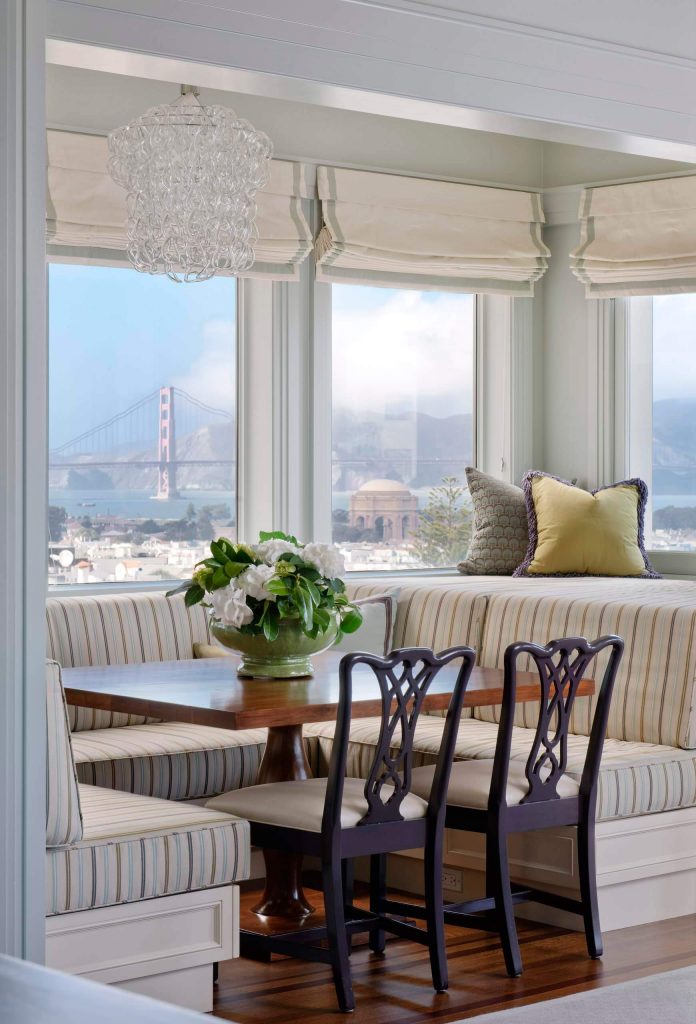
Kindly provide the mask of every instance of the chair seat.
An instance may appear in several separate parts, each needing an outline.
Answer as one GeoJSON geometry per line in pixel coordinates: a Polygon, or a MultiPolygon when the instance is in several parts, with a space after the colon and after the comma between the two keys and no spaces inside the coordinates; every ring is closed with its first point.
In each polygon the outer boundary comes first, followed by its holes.
{"type": "MultiPolygon", "coordinates": [[[[327,779],[314,778],[305,780],[282,782],[255,786],[242,790],[229,792],[208,801],[206,807],[232,814],[254,822],[312,832],[320,832],[324,807],[327,779]]],[[[368,805],[364,793],[365,784],[363,780],[346,778],[341,811],[341,829],[354,828],[368,811],[368,805]]],[[[405,820],[423,819],[427,810],[427,800],[410,793],[401,802],[400,811],[405,820]]]]}
{"type": "MultiPolygon", "coordinates": [[[[447,803],[451,806],[466,807],[487,810],[493,765],[493,759],[459,762],[453,764],[448,788],[447,803]]],[[[525,775],[524,765],[510,762],[506,795],[508,807],[520,803],[528,791],[529,785],[525,775]]],[[[435,769],[433,765],[413,770],[412,776],[412,792],[421,796],[429,794],[435,769]]],[[[562,775],[558,781],[557,792],[560,798],[576,797],[579,793],[579,784],[566,775],[562,775]]]]}
{"type": "Polygon", "coordinates": [[[245,821],[198,806],[151,798],[80,784],[79,795],[83,824],[83,837],[80,841],[47,850],[46,879],[47,916],[123,903],[227,884],[248,878],[250,865],[249,824],[245,821]]]}

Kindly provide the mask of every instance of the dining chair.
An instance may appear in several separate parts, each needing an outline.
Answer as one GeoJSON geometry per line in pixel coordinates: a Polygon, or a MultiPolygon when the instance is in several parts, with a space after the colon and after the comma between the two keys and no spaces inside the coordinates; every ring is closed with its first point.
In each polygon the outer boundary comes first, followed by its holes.
{"type": "MultiPolygon", "coordinates": [[[[445,923],[499,932],[508,974],[514,978],[522,973],[522,963],[515,924],[514,905],[533,901],[582,916],[589,956],[598,959],[603,951],[597,900],[595,853],[595,819],[599,770],[613,688],[624,645],[618,636],[605,636],[593,642],[577,637],[560,639],[543,646],[532,643],[514,643],[507,648],[504,658],[504,693],[494,758],[456,762],[452,767],[447,796],[445,828],[486,834],[486,890],[483,898],[443,904],[445,923]],[[558,826],[576,826],[580,896],[579,900],[534,888],[511,886],[507,848],[508,835],[558,826]],[[566,773],[570,718],[578,689],[592,662],[605,651],[609,652],[601,686],[596,697],[588,746],[579,784],[566,773]],[[539,674],[540,706],[536,729],[527,760],[511,759],[518,660],[527,655],[539,674]]],[[[425,767],[413,770],[412,791],[421,797],[430,792],[437,769],[425,767]]],[[[376,910],[387,904],[391,912],[422,916],[422,909],[401,901],[377,901],[376,910]]]]}
{"type": "Polygon", "coordinates": [[[252,954],[273,952],[330,964],[340,1009],[348,1012],[355,1006],[349,962],[350,937],[357,932],[370,931],[370,948],[383,951],[385,931],[428,945],[434,989],[442,992],[448,985],[443,919],[441,866],[446,793],[465,691],[476,658],[473,649],[458,645],[439,654],[425,648],[403,648],[383,657],[362,653],[349,653],[339,662],[340,696],[328,777],[257,785],[215,798],[212,804],[250,821],[252,845],[313,856],[320,858],[326,925],[313,928],[309,922],[295,932],[272,936],[243,931],[244,949],[252,954]],[[414,732],[427,694],[441,668],[457,660],[461,662],[451,693],[439,754],[428,792],[419,797],[411,792],[414,732]],[[384,884],[386,853],[415,848],[424,848],[426,907],[426,929],[395,918],[375,905],[384,884]],[[374,674],[381,710],[381,727],[377,748],[366,780],[345,777],[351,719],[353,673],[363,665],[374,674]],[[350,860],[369,855],[372,873],[370,911],[347,902],[342,875],[350,860]],[[318,945],[328,939],[328,949],[318,945]]]}

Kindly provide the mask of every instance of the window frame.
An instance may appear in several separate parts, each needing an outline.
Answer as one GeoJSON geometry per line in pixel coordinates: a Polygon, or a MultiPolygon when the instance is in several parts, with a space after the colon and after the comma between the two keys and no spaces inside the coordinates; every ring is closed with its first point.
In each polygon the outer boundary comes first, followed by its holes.
{"type": "MultiPolygon", "coordinates": [[[[616,423],[615,428],[615,459],[617,479],[630,476],[641,476],[652,493],[652,407],[653,385],[653,348],[652,295],[613,299],[614,305],[615,361],[616,369],[615,382],[616,423]]],[[[696,552],[655,550],[648,548],[648,556],[657,571],[671,578],[696,578],[696,552]]],[[[651,516],[651,501],[649,497],[646,515],[651,516]]]]}
{"type": "MultiPolygon", "coordinates": [[[[46,572],[45,590],[47,599],[63,596],[79,596],[135,593],[162,592],[170,590],[184,580],[114,581],[98,583],[71,583],[51,585],[46,572]]],[[[244,356],[241,352],[241,331],[244,322],[241,311],[243,287],[248,281],[236,278],[235,324],[236,336],[235,342],[236,394],[235,441],[236,447],[235,493],[236,503],[235,515],[238,533],[240,528],[241,507],[240,494],[241,428],[241,374],[244,356]]],[[[92,257],[87,259],[76,254],[75,259],[61,254],[58,258],[46,253],[45,261],[46,317],[46,344],[49,367],[47,372],[46,405],[48,422],[48,391],[50,380],[50,340],[49,321],[50,299],[50,277],[48,269],[50,265],[81,265],[108,267],[118,266],[123,269],[132,269],[127,261],[117,264],[112,260],[102,262],[92,257]]],[[[50,494],[46,483],[46,515],[50,504],[50,494]]],[[[47,454],[50,449],[47,439],[47,454]]],[[[48,466],[46,472],[48,479],[48,466]]]]}

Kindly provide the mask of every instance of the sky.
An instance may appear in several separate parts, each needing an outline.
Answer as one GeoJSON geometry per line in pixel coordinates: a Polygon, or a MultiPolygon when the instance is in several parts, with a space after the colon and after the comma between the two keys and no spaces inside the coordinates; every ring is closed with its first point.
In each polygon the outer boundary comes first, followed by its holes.
{"type": "MultiPolygon", "coordinates": [[[[236,282],[223,277],[186,285],[127,269],[53,264],[49,265],[50,447],[54,448],[110,418],[161,386],[174,385],[212,406],[234,412],[236,282]]],[[[450,293],[403,291],[363,286],[335,286],[333,290],[333,401],[356,411],[413,408],[439,416],[471,411],[473,380],[473,296],[450,293]]]]}
{"type": "Polygon", "coordinates": [[[678,295],[656,296],[653,300],[653,394],[654,400],[669,398],[696,398],[696,293],[676,294],[678,295]]]}

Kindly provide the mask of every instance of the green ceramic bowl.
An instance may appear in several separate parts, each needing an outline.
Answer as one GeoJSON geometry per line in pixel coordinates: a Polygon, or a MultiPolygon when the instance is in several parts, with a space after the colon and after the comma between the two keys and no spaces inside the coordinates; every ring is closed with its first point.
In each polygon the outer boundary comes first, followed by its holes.
{"type": "Polygon", "coordinates": [[[213,618],[211,622],[211,633],[221,645],[241,655],[241,662],[237,671],[240,676],[248,677],[285,679],[313,675],[311,657],[328,649],[335,643],[338,630],[338,623],[336,618],[326,631],[313,639],[307,637],[302,631],[298,620],[288,620],[280,623],[278,639],[269,642],[264,636],[246,635],[233,627],[224,625],[213,618]]]}

